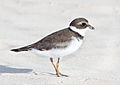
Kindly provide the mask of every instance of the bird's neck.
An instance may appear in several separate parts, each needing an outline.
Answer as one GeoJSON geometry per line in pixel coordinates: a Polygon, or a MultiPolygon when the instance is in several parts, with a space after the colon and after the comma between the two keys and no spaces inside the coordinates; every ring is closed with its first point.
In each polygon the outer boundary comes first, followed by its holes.
{"type": "Polygon", "coordinates": [[[78,33],[83,36],[85,36],[85,32],[89,29],[85,28],[87,29],[79,29],[73,26],[70,26],[69,28],[74,31],[78,33]]]}

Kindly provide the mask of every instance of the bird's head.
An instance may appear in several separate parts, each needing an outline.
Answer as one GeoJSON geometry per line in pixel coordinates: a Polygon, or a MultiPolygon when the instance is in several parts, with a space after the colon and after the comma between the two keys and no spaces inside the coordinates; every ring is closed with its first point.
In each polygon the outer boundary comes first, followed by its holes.
{"type": "Polygon", "coordinates": [[[87,30],[91,29],[92,30],[96,29],[95,28],[89,24],[87,19],[83,18],[78,18],[74,19],[70,24],[70,28],[74,31],[77,32],[82,35],[84,36],[84,35],[86,31],[87,30]]]}

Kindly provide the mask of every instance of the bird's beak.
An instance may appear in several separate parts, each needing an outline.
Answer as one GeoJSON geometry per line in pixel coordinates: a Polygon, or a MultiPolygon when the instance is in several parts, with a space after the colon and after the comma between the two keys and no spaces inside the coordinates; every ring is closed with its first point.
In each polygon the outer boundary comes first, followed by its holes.
{"type": "Polygon", "coordinates": [[[96,29],[92,26],[88,24],[88,27],[92,30],[96,29]]]}

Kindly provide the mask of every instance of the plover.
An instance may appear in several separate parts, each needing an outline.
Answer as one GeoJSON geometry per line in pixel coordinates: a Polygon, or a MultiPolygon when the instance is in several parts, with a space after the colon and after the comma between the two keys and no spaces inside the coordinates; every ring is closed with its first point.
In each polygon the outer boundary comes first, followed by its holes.
{"type": "Polygon", "coordinates": [[[50,58],[50,60],[52,64],[53,65],[56,72],[56,74],[58,77],[61,76],[68,76],[66,75],[62,75],[64,74],[60,73],[58,68],[59,66],[59,62],[61,57],[68,55],[74,52],[79,49],[83,41],[84,35],[85,37],[85,32],[90,29],[94,29],[95,28],[91,26],[85,18],[78,18],[74,19],[70,24],[69,27],[58,31],[51,34],[45,37],[39,41],[30,45],[15,49],[10,50],[15,52],[28,51],[32,51],[36,52],[45,56],[49,56],[50,58]],[[58,58],[56,65],[54,64],[53,59],[54,58],[58,58]]]}

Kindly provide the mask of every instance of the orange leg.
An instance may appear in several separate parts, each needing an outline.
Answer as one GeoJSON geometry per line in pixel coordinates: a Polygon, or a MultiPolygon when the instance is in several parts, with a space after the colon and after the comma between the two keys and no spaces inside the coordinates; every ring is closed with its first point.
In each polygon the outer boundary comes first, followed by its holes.
{"type": "Polygon", "coordinates": [[[56,73],[56,74],[59,78],[60,74],[62,76],[68,77],[68,76],[63,74],[59,72],[59,64],[60,58],[58,58],[58,60],[55,67],[55,64],[53,62],[53,58],[50,58],[50,60],[55,69],[56,73]]]}

